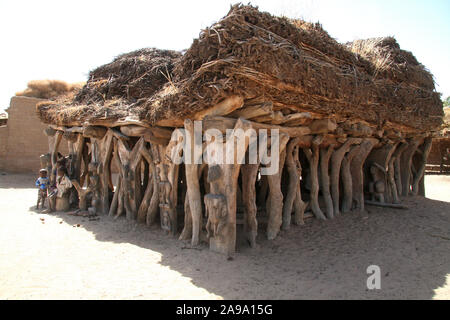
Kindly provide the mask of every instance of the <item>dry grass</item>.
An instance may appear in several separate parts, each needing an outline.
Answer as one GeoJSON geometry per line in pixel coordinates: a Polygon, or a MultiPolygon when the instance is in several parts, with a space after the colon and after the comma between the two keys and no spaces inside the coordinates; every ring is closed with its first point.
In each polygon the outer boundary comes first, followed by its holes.
{"type": "Polygon", "coordinates": [[[85,82],[76,83],[70,84],[64,81],[58,80],[33,80],[27,83],[27,88],[24,90],[16,93],[16,96],[22,96],[38,98],[45,99],[53,99],[65,95],[72,93],[81,89],[85,84],[85,82]]]}
{"type": "Polygon", "coordinates": [[[175,117],[185,118],[217,103],[231,95],[241,95],[245,100],[261,97],[278,105],[296,106],[299,111],[311,111],[319,113],[335,113],[343,117],[358,118],[382,126],[385,121],[401,124],[423,132],[438,128],[442,122],[442,104],[439,94],[434,91],[434,82],[431,74],[416,60],[412,54],[402,50],[392,38],[354,42],[354,51],[332,39],[320,25],[271,15],[251,6],[235,5],[222,20],[201,32],[199,37],[183,55],[172,51],[153,49],[143,49],[120,56],[112,62],[91,72],[88,83],[73,100],[63,101],[56,106],[43,103],[38,106],[38,112],[43,122],[60,124],[57,114],[67,106],[83,108],[83,118],[78,110],[68,115],[67,121],[83,121],[103,115],[97,108],[105,107],[108,100],[120,99],[124,102],[116,112],[110,108],[106,113],[113,119],[121,116],[125,108],[126,113],[153,124],[159,120],[175,117]]]}

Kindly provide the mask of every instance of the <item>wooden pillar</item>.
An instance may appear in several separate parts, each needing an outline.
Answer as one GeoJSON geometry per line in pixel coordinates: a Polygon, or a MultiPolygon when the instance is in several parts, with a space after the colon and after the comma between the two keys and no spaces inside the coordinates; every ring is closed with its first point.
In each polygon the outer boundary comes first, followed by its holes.
{"type": "MultiPolygon", "coordinates": [[[[269,188],[269,192],[268,199],[266,203],[266,210],[268,214],[267,235],[268,240],[274,240],[277,236],[280,231],[282,225],[283,205],[283,194],[281,190],[281,182],[282,174],[286,158],[286,145],[289,139],[289,136],[281,134],[279,138],[279,158],[278,170],[276,174],[271,175],[267,175],[267,179],[269,188]]],[[[276,152],[272,148],[274,146],[271,146],[271,152],[276,152]]],[[[273,165],[272,163],[269,165],[273,165]]]]}
{"type": "Polygon", "coordinates": [[[405,141],[403,141],[397,148],[393,155],[394,159],[395,159],[393,163],[394,167],[394,175],[395,183],[397,188],[397,192],[398,196],[402,195],[403,190],[402,181],[401,167],[402,157],[403,152],[405,151],[409,144],[405,141]]]}
{"type": "Polygon", "coordinates": [[[408,145],[404,151],[401,156],[400,169],[402,185],[402,196],[406,197],[410,194],[411,190],[411,186],[412,178],[411,180],[412,173],[411,169],[412,165],[412,159],[419,145],[423,143],[424,139],[422,138],[413,138],[408,141],[408,145]]]}
{"type": "Polygon", "coordinates": [[[366,159],[369,154],[373,148],[379,141],[376,139],[368,138],[363,141],[358,152],[353,159],[351,163],[352,184],[353,190],[352,196],[354,209],[358,211],[363,212],[365,208],[364,199],[364,181],[363,166],[366,159]]]}
{"type": "Polygon", "coordinates": [[[303,149],[306,156],[310,165],[311,189],[311,194],[310,192],[311,197],[310,202],[312,210],[317,219],[326,220],[326,218],[321,209],[320,210],[318,195],[319,197],[319,180],[318,175],[319,153],[319,146],[323,140],[323,136],[316,136],[312,142],[311,149],[307,148],[303,149]]]}
{"type": "Polygon", "coordinates": [[[353,195],[353,183],[351,171],[351,163],[354,157],[359,153],[361,146],[359,145],[354,145],[350,150],[348,154],[343,158],[341,170],[343,195],[342,201],[341,212],[344,213],[348,213],[352,209],[353,195]]]}
{"type": "Polygon", "coordinates": [[[320,182],[323,197],[325,202],[326,208],[326,215],[328,219],[334,219],[334,214],[333,203],[330,191],[330,183],[329,168],[329,164],[330,158],[334,150],[334,145],[330,145],[327,150],[324,148],[320,149],[320,182]]]}
{"type": "MultiPolygon", "coordinates": [[[[243,159],[237,159],[235,155],[228,155],[228,159],[234,158],[236,160],[234,164],[209,164],[208,173],[208,179],[211,189],[211,193],[206,195],[204,199],[207,216],[208,216],[207,227],[208,236],[210,240],[210,250],[230,256],[234,254],[236,243],[236,193],[239,173],[241,165],[243,159]]],[[[250,122],[238,118],[230,139],[234,140],[237,130],[241,129],[245,131],[251,128],[250,122]]],[[[221,147],[225,156],[227,152],[226,147],[218,143],[213,142],[210,147],[216,150],[221,147]]],[[[248,147],[249,139],[244,139],[244,152],[248,147]]],[[[228,139],[226,143],[232,143],[228,139]]]]}
{"type": "Polygon", "coordinates": [[[256,216],[257,212],[256,197],[256,182],[259,166],[258,164],[246,164],[241,167],[242,179],[242,188],[244,205],[245,209],[244,222],[244,230],[246,238],[252,248],[256,247],[256,240],[258,224],[256,216]]]}
{"type": "Polygon", "coordinates": [[[339,205],[340,201],[340,175],[342,163],[343,159],[347,152],[349,152],[352,145],[359,144],[363,141],[357,138],[348,138],[344,143],[339,149],[335,150],[332,156],[331,161],[331,191],[333,203],[334,215],[336,216],[340,214],[340,209],[339,205]]]}
{"type": "MultiPolygon", "coordinates": [[[[414,176],[412,184],[412,194],[414,195],[418,195],[421,188],[420,187],[421,181],[423,184],[423,181],[426,165],[427,160],[431,150],[432,144],[432,138],[430,137],[426,137],[423,144],[418,150],[420,151],[420,160],[418,164],[418,168],[416,173],[414,176]]],[[[425,191],[423,186],[422,194],[420,195],[425,196],[425,191]]]]}
{"type": "Polygon", "coordinates": [[[46,135],[48,136],[49,150],[51,161],[51,172],[48,172],[49,179],[51,184],[55,184],[56,182],[56,176],[55,171],[56,169],[57,155],[60,143],[63,135],[62,131],[58,131],[50,127],[48,127],[45,131],[46,135]]]}
{"type": "Polygon", "coordinates": [[[200,239],[200,235],[202,223],[202,208],[200,186],[200,181],[201,173],[199,161],[201,159],[195,159],[195,151],[199,148],[202,152],[202,141],[198,141],[195,139],[194,128],[194,124],[192,120],[187,119],[184,124],[186,132],[186,138],[191,138],[190,145],[192,154],[185,154],[185,159],[189,157],[188,161],[185,161],[185,170],[187,190],[187,201],[186,205],[189,209],[189,215],[184,214],[188,219],[185,218],[185,225],[180,239],[186,239],[191,236],[191,246],[198,246],[200,239]]]}
{"type": "Polygon", "coordinates": [[[140,150],[140,152],[143,157],[147,162],[149,166],[149,181],[147,186],[146,195],[144,199],[141,204],[139,211],[138,218],[141,222],[145,222],[148,227],[153,224],[159,211],[159,188],[157,174],[156,166],[152,155],[150,150],[145,147],[140,150]]]}

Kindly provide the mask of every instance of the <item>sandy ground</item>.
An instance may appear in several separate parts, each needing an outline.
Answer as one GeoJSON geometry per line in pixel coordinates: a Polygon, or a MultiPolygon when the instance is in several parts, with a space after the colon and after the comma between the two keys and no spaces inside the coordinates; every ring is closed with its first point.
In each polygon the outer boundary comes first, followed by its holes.
{"type": "Polygon", "coordinates": [[[303,227],[294,227],[272,242],[265,241],[263,228],[258,239],[259,247],[251,250],[241,242],[234,260],[228,261],[219,255],[209,252],[207,248],[187,249],[186,244],[163,234],[159,229],[133,225],[123,220],[113,221],[106,217],[94,221],[65,214],[46,215],[33,212],[36,197],[33,175],[0,175],[0,299],[450,299],[450,176],[426,176],[427,198],[413,198],[405,201],[411,210],[405,211],[368,207],[368,215],[348,214],[327,222],[311,220],[303,227]],[[381,267],[381,290],[367,290],[367,268],[370,264],[381,267]]]}

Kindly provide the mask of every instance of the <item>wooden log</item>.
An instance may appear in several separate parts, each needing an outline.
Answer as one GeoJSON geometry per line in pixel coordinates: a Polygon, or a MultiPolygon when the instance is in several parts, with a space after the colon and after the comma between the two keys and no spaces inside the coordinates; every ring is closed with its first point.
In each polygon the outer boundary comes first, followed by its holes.
{"type": "Polygon", "coordinates": [[[85,126],[83,130],[83,135],[88,138],[101,139],[104,137],[107,131],[107,128],[98,126],[85,126]]]}
{"type": "Polygon", "coordinates": [[[368,138],[364,139],[360,146],[359,151],[352,160],[351,164],[352,186],[353,208],[358,211],[363,212],[364,210],[364,181],[363,166],[366,159],[373,147],[378,143],[378,139],[372,139],[368,138]]]}
{"type": "MultiPolygon", "coordinates": [[[[137,220],[138,210],[141,203],[141,183],[140,166],[142,159],[142,151],[145,147],[145,142],[142,137],[131,149],[127,142],[119,139],[115,139],[115,153],[117,154],[116,163],[119,169],[119,173],[121,177],[121,185],[119,189],[119,203],[123,203],[126,213],[127,220],[137,220]]],[[[116,218],[120,215],[122,211],[117,211],[116,218]]]]}
{"type": "Polygon", "coordinates": [[[78,193],[79,201],[78,205],[80,210],[85,211],[88,209],[87,197],[92,191],[89,187],[85,189],[83,189],[79,182],[75,179],[71,180],[71,181],[77,192],[78,193]]]}
{"type": "MultiPolygon", "coordinates": [[[[399,200],[398,191],[395,179],[395,169],[394,164],[396,159],[395,152],[394,150],[394,154],[391,157],[388,164],[388,183],[389,187],[388,189],[390,193],[390,198],[394,204],[398,204],[400,202],[399,200]]],[[[397,150],[399,146],[399,142],[395,147],[395,150],[397,150]]]]}
{"type": "MultiPolygon", "coordinates": [[[[305,211],[309,203],[305,203],[302,199],[301,192],[301,185],[299,184],[296,191],[296,197],[294,201],[294,212],[295,214],[294,223],[299,226],[304,225],[304,219],[306,218],[305,213],[305,211]]],[[[297,166],[298,170],[298,174],[299,178],[301,176],[302,168],[300,163],[298,160],[298,164],[297,166]]]]}
{"type": "MultiPolygon", "coordinates": [[[[286,127],[274,125],[259,123],[246,120],[242,121],[248,121],[252,128],[257,131],[262,130],[260,129],[271,130],[278,129],[280,134],[282,133],[287,135],[291,137],[297,137],[307,135],[311,133],[311,129],[308,127],[286,127]]],[[[207,117],[203,122],[203,130],[205,131],[209,129],[216,129],[220,131],[225,134],[228,129],[233,129],[236,124],[237,120],[235,119],[223,117],[207,117]]],[[[270,132],[267,133],[270,135],[270,132]]]]}
{"type": "Polygon", "coordinates": [[[333,119],[322,119],[320,120],[316,120],[309,124],[309,127],[311,131],[311,134],[326,134],[335,131],[337,127],[337,122],[333,119]]]}
{"type": "Polygon", "coordinates": [[[356,144],[360,144],[363,140],[356,138],[348,138],[345,142],[341,147],[334,152],[331,158],[331,178],[330,178],[332,201],[333,199],[333,211],[335,216],[340,215],[340,209],[339,205],[340,201],[340,191],[339,193],[341,167],[343,159],[346,153],[349,152],[351,147],[356,144]]]}
{"type": "Polygon", "coordinates": [[[80,182],[81,172],[81,167],[83,155],[83,152],[85,144],[85,139],[82,134],[78,133],[79,134],[75,134],[75,140],[69,140],[68,143],[69,154],[70,160],[69,175],[71,179],[75,179],[80,182]]]}
{"type": "Polygon", "coordinates": [[[407,149],[409,143],[405,142],[401,142],[403,143],[399,146],[398,146],[393,156],[395,158],[394,165],[394,176],[398,195],[402,195],[403,191],[402,179],[401,168],[401,161],[403,152],[407,149]]]}
{"type": "Polygon", "coordinates": [[[49,151],[51,162],[51,172],[48,173],[49,179],[51,184],[56,184],[56,171],[57,157],[59,146],[61,142],[63,134],[63,132],[61,131],[57,131],[49,127],[45,131],[48,137],[49,151]]]}
{"type": "Polygon", "coordinates": [[[284,117],[283,113],[280,111],[273,111],[269,114],[264,116],[258,117],[253,119],[253,121],[260,123],[267,123],[271,124],[276,125],[283,123],[284,117]]]}
{"type": "Polygon", "coordinates": [[[223,116],[227,115],[240,108],[244,105],[244,101],[242,97],[238,96],[231,96],[214,106],[208,109],[199,112],[195,114],[192,118],[195,120],[202,120],[208,116],[223,116]]]}
{"type": "MultiPolygon", "coordinates": [[[[287,146],[286,151],[286,166],[289,176],[288,192],[287,193],[283,208],[283,215],[282,230],[289,230],[291,222],[292,210],[299,188],[300,182],[299,169],[297,166],[299,148],[298,147],[299,139],[295,138],[290,141],[287,146]]],[[[297,211],[302,209],[297,207],[297,211]]],[[[301,213],[296,213],[296,215],[301,215],[301,213]]],[[[301,172],[301,166],[300,169],[301,172]]]]}
{"type": "MultiPolygon", "coordinates": [[[[210,183],[211,193],[205,196],[204,201],[208,218],[207,225],[207,229],[210,241],[210,250],[231,256],[235,253],[236,239],[236,193],[239,173],[241,165],[244,159],[237,159],[236,154],[226,154],[233,151],[227,150],[226,146],[212,141],[211,148],[223,148],[223,152],[226,156],[226,160],[234,158],[236,160],[234,164],[209,164],[208,175],[208,179],[210,183]]],[[[245,131],[251,128],[250,122],[242,119],[238,119],[235,126],[232,135],[227,138],[232,140],[237,131],[241,129],[245,131]]],[[[243,145],[245,151],[247,150],[249,141],[246,138],[243,145]]],[[[226,144],[232,142],[227,140],[226,144]]]]}
{"type": "Polygon", "coordinates": [[[421,151],[421,157],[420,166],[417,171],[416,175],[414,177],[412,184],[412,194],[415,195],[419,195],[420,183],[423,179],[425,171],[426,163],[431,150],[432,144],[432,139],[431,137],[427,137],[424,141],[421,151]]]}
{"type": "MultiPolygon", "coordinates": [[[[116,189],[115,188],[114,193],[112,201],[110,206],[110,210],[108,214],[111,218],[112,217],[118,212],[119,198],[121,183],[121,175],[119,175],[118,178],[116,189]]],[[[118,163],[115,156],[113,158],[116,164],[117,163],[118,163]]]]}
{"type": "Polygon", "coordinates": [[[406,206],[400,204],[384,203],[376,202],[367,200],[364,202],[368,205],[381,207],[385,208],[402,209],[407,210],[410,209],[406,206]]]}
{"type": "Polygon", "coordinates": [[[410,194],[411,190],[411,178],[412,174],[411,170],[412,164],[412,159],[420,144],[422,144],[424,140],[423,138],[413,138],[408,140],[408,146],[402,154],[401,157],[401,167],[400,167],[402,186],[402,196],[406,197],[410,194]]]}
{"type": "Polygon", "coordinates": [[[130,141],[130,137],[126,135],[117,129],[116,128],[112,128],[110,129],[114,137],[120,140],[126,141],[130,141]]]}
{"type": "Polygon", "coordinates": [[[101,170],[100,174],[101,182],[101,208],[103,214],[108,214],[110,205],[109,194],[112,188],[111,175],[111,164],[113,145],[113,138],[111,132],[108,132],[102,140],[100,149],[101,155],[101,170]]]}
{"type": "Polygon", "coordinates": [[[83,146],[82,155],[83,171],[81,172],[80,179],[80,185],[83,187],[86,181],[86,185],[89,185],[89,170],[88,170],[90,159],[88,140],[90,143],[90,139],[85,139],[84,148],[83,146]]]}
{"type": "Polygon", "coordinates": [[[229,117],[234,118],[241,118],[249,120],[259,117],[266,116],[272,113],[273,111],[273,105],[271,102],[267,102],[258,105],[246,106],[233,112],[229,115],[229,117]]]}
{"type": "Polygon", "coordinates": [[[343,158],[342,163],[341,169],[343,197],[342,201],[341,212],[344,213],[348,213],[352,209],[353,193],[352,179],[351,170],[351,163],[353,159],[360,151],[361,145],[355,145],[357,146],[352,146],[348,154],[343,158]]]}
{"type": "Polygon", "coordinates": [[[311,150],[310,148],[304,148],[303,150],[309,163],[310,167],[311,188],[310,193],[310,202],[311,208],[316,218],[322,220],[326,220],[326,218],[321,209],[320,209],[318,197],[319,195],[319,180],[318,175],[319,153],[319,146],[323,141],[323,136],[318,136],[313,139],[311,150]]]}
{"type": "MultiPolygon", "coordinates": [[[[381,147],[374,147],[365,162],[369,168],[372,181],[368,182],[370,187],[371,185],[373,190],[368,190],[374,194],[371,195],[374,197],[380,197],[384,198],[388,202],[393,202],[398,201],[398,197],[392,193],[392,182],[389,176],[389,165],[396,149],[398,144],[387,142],[388,143],[383,143],[381,147]],[[376,186],[380,186],[385,189],[384,193],[378,195],[375,189],[380,188],[376,186]]],[[[391,172],[392,178],[394,177],[393,172],[391,172]]]]}
{"type": "Polygon", "coordinates": [[[122,126],[120,127],[120,131],[127,136],[134,137],[142,137],[148,135],[152,136],[156,138],[162,138],[160,139],[170,140],[172,135],[173,131],[165,128],[157,127],[153,127],[151,128],[134,125],[130,125],[126,126],[122,126]]]}
{"type": "Polygon", "coordinates": [[[154,184],[152,183],[153,177],[150,171],[147,172],[148,176],[148,180],[149,182],[147,185],[141,202],[138,210],[137,219],[138,223],[145,224],[146,224],[147,219],[147,215],[148,209],[150,205],[151,199],[154,192],[154,184]]]}
{"type": "MultiPolygon", "coordinates": [[[[112,156],[113,144],[113,134],[111,130],[106,130],[106,132],[101,139],[97,138],[91,138],[91,161],[90,165],[92,169],[89,175],[93,175],[97,181],[94,182],[96,186],[92,188],[94,195],[95,209],[99,211],[95,213],[109,214],[110,201],[109,197],[111,185],[111,179],[110,164],[112,156]]],[[[90,176],[91,181],[94,177],[90,176]]]]}
{"type": "Polygon", "coordinates": [[[247,240],[252,248],[256,248],[256,240],[258,224],[256,216],[257,212],[256,197],[256,190],[255,186],[259,167],[259,164],[246,164],[241,167],[242,179],[242,193],[244,204],[245,209],[244,224],[244,232],[247,240]]]}
{"type": "Polygon", "coordinates": [[[303,112],[301,113],[296,113],[290,114],[284,117],[282,124],[289,127],[292,126],[299,126],[303,125],[308,124],[313,120],[312,116],[310,112],[303,112]]]}
{"type": "Polygon", "coordinates": [[[280,136],[279,151],[279,165],[277,173],[273,175],[268,175],[267,177],[269,188],[269,194],[267,204],[268,217],[267,232],[267,236],[268,240],[274,240],[278,235],[281,229],[282,224],[283,210],[283,194],[281,190],[281,182],[282,174],[286,157],[286,146],[290,136],[282,135],[280,136]]]}
{"type": "Polygon", "coordinates": [[[160,214],[161,228],[171,235],[175,236],[177,232],[177,225],[178,227],[177,217],[178,183],[179,165],[173,163],[168,155],[172,154],[171,148],[175,145],[170,143],[166,146],[160,145],[152,146],[152,152],[156,167],[156,170],[159,188],[159,202],[160,214]]]}
{"type": "Polygon", "coordinates": [[[329,164],[330,158],[334,150],[334,146],[332,145],[326,149],[324,148],[320,149],[320,184],[322,192],[326,207],[326,216],[329,220],[334,218],[334,213],[333,202],[330,191],[330,183],[329,168],[329,164]]]}
{"type": "Polygon", "coordinates": [[[153,225],[159,210],[159,198],[160,200],[159,191],[159,187],[156,166],[151,153],[147,148],[143,148],[139,151],[143,157],[149,165],[149,174],[151,175],[151,179],[148,185],[152,184],[152,194],[149,205],[147,209],[146,215],[146,219],[145,221],[147,226],[153,225]]]}
{"type": "MultiPolygon", "coordinates": [[[[188,233],[188,230],[192,230],[191,246],[196,246],[199,244],[201,227],[202,209],[202,202],[200,188],[200,183],[199,179],[201,175],[200,167],[198,159],[194,159],[194,154],[184,156],[191,158],[185,164],[185,168],[187,191],[187,202],[189,207],[192,225],[185,224],[186,231],[182,233],[188,233]]],[[[193,121],[187,119],[185,122],[185,129],[191,139],[190,143],[192,147],[191,150],[194,153],[197,148],[202,148],[202,141],[196,141],[194,133],[194,125],[193,121]]],[[[184,238],[185,235],[181,234],[184,238]]]]}
{"type": "Polygon", "coordinates": [[[343,125],[342,123],[342,127],[347,134],[352,136],[353,137],[370,137],[374,135],[375,131],[375,129],[371,127],[368,123],[359,122],[355,123],[346,121],[343,125]]]}

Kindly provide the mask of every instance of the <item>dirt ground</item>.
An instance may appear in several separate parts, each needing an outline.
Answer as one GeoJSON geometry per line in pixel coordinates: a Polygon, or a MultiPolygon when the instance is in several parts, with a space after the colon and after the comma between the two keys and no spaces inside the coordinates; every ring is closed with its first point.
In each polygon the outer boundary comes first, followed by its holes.
{"type": "Polygon", "coordinates": [[[263,228],[258,237],[259,247],[252,250],[241,242],[234,260],[229,262],[220,255],[209,252],[207,248],[187,249],[187,244],[165,235],[156,227],[135,226],[123,220],[115,221],[102,216],[98,222],[61,213],[50,215],[39,214],[33,210],[37,195],[34,185],[34,175],[0,174],[0,299],[450,299],[450,176],[426,176],[427,199],[417,197],[406,200],[409,211],[368,207],[368,214],[347,214],[331,221],[323,222],[310,219],[304,227],[294,227],[272,242],[265,240],[263,228]],[[366,285],[368,275],[366,271],[369,265],[378,265],[381,269],[381,290],[369,291],[366,285]]]}

